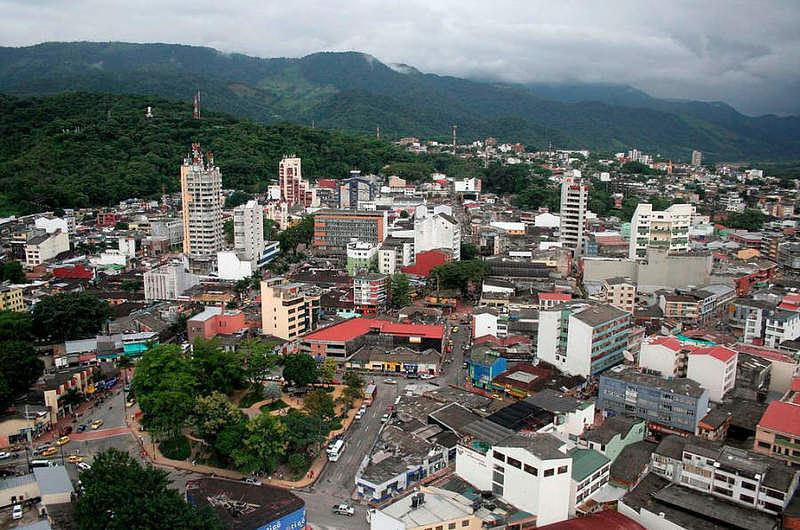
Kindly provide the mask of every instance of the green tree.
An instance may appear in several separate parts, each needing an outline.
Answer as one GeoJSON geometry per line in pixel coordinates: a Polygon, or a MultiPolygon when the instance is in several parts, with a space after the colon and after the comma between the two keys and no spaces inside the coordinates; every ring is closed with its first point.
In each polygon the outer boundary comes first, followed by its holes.
{"type": "Polygon", "coordinates": [[[287,444],[286,453],[291,454],[304,453],[313,457],[318,453],[321,443],[323,442],[328,431],[326,424],[321,418],[303,413],[295,409],[292,409],[281,419],[286,428],[287,444]]]}
{"type": "Polygon", "coordinates": [[[243,419],[242,421],[226,425],[218,434],[213,445],[214,453],[229,465],[234,465],[233,456],[235,452],[241,448],[242,441],[245,437],[247,433],[247,421],[243,419]]]}
{"type": "Polygon", "coordinates": [[[286,427],[279,419],[270,414],[260,414],[248,422],[244,438],[240,442],[240,446],[233,451],[232,457],[238,469],[248,473],[263,472],[272,473],[285,453],[286,445],[286,427]]]}
{"type": "Polygon", "coordinates": [[[278,356],[274,354],[274,346],[270,343],[254,338],[250,338],[241,343],[239,349],[239,354],[243,367],[243,371],[244,379],[252,386],[259,384],[270,374],[277,364],[278,356]]]}
{"type": "Polygon", "coordinates": [[[402,273],[397,273],[391,276],[391,305],[395,308],[400,308],[408,306],[411,302],[410,295],[410,290],[411,290],[408,276],[402,273]]]}
{"type": "Polygon", "coordinates": [[[306,456],[302,454],[298,453],[294,453],[289,456],[287,461],[287,465],[291,472],[296,475],[300,474],[305,472],[308,467],[308,460],[306,456]]]}
{"type": "Polygon", "coordinates": [[[142,282],[137,280],[131,279],[128,278],[122,281],[120,288],[124,291],[131,293],[135,293],[143,288],[142,282]]]}
{"type": "Polygon", "coordinates": [[[44,364],[39,358],[35,350],[29,342],[18,340],[5,340],[0,343],[0,412],[8,408],[16,397],[26,392],[29,388],[41,375],[44,369],[44,364]]]}
{"type": "Polygon", "coordinates": [[[228,219],[223,222],[223,233],[225,241],[227,245],[234,245],[234,224],[233,219],[228,219]]]}
{"type": "Polygon", "coordinates": [[[318,369],[318,376],[320,381],[328,385],[332,383],[335,377],[337,368],[337,364],[334,358],[326,358],[323,362],[318,369]]]}
{"type": "Polygon", "coordinates": [[[29,313],[17,312],[3,309],[0,313],[0,341],[12,340],[33,341],[33,322],[29,313]]]}
{"type": "Polygon", "coordinates": [[[630,161],[622,165],[620,169],[623,173],[649,175],[656,174],[657,172],[646,165],[639,162],[634,161],[630,161]]]}
{"type": "Polygon", "coordinates": [[[39,338],[56,342],[85,338],[95,336],[100,330],[109,317],[110,313],[108,303],[94,295],[83,292],[68,292],[42,298],[33,308],[33,326],[34,332],[39,338]]]}
{"type": "Polygon", "coordinates": [[[304,387],[318,380],[318,371],[317,364],[314,358],[307,354],[300,353],[298,354],[290,355],[285,358],[283,372],[284,379],[300,387],[304,387]]]}
{"type": "Polygon", "coordinates": [[[301,222],[282,231],[278,236],[281,252],[285,254],[296,254],[298,246],[302,244],[306,246],[310,244],[313,236],[314,226],[314,217],[310,215],[303,218],[301,222]]]}
{"type": "Polygon", "coordinates": [[[13,284],[23,284],[28,282],[24,272],[22,265],[19,261],[9,261],[2,264],[2,268],[0,271],[0,281],[7,281],[13,284]]]}
{"type": "Polygon", "coordinates": [[[768,218],[764,213],[756,209],[747,209],[740,213],[729,213],[725,223],[727,227],[735,229],[743,229],[751,231],[759,230],[762,228],[764,223],[768,218]]]}
{"type": "Polygon", "coordinates": [[[263,225],[263,233],[265,241],[275,241],[278,236],[278,227],[277,222],[271,219],[264,218],[263,225]]]}
{"type": "Polygon", "coordinates": [[[330,393],[322,389],[316,389],[306,394],[303,401],[305,410],[312,416],[320,418],[327,421],[335,416],[334,402],[330,393]]]}
{"type": "Polygon", "coordinates": [[[518,193],[515,199],[515,204],[522,209],[535,210],[544,207],[548,208],[551,212],[557,212],[560,208],[560,194],[559,189],[544,179],[538,178],[529,182],[529,184],[518,193]]]}
{"type": "Polygon", "coordinates": [[[464,295],[474,290],[476,285],[480,284],[488,271],[487,265],[482,260],[469,260],[471,261],[449,262],[444,264],[433,269],[431,275],[432,279],[437,282],[440,287],[460,289],[464,295]]]}
{"type": "Polygon", "coordinates": [[[234,405],[226,395],[215,391],[207,396],[198,397],[195,403],[191,418],[191,422],[194,426],[198,435],[207,441],[213,443],[217,436],[226,426],[243,421],[245,417],[243,413],[234,405]]]}
{"type": "Polygon", "coordinates": [[[238,353],[227,351],[221,347],[218,341],[214,339],[208,340],[196,338],[193,345],[191,362],[200,386],[200,392],[204,394],[215,391],[219,391],[225,394],[229,394],[235,389],[241,387],[244,377],[244,372],[238,353]]]}
{"type": "Polygon", "coordinates": [[[461,260],[468,261],[474,259],[478,256],[478,248],[474,244],[470,243],[461,243],[460,250],[460,256],[461,260]]]}
{"type": "Polygon", "coordinates": [[[224,208],[228,209],[232,209],[236,207],[246,203],[251,199],[251,195],[240,190],[236,190],[228,196],[225,200],[224,208]]]}
{"type": "Polygon", "coordinates": [[[75,519],[80,530],[126,530],[134,528],[142,530],[158,530],[166,528],[179,528],[185,530],[220,530],[224,528],[211,510],[200,510],[188,504],[177,490],[170,488],[170,479],[166,471],[150,467],[143,467],[127,453],[114,449],[96,455],[91,468],[81,473],[82,492],[75,506],[75,519]]]}

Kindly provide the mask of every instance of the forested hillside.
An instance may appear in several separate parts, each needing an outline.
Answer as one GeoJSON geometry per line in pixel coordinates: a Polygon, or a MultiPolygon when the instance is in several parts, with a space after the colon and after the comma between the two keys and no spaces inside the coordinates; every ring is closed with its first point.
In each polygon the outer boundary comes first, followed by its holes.
{"type": "Polygon", "coordinates": [[[264,188],[276,176],[278,162],[283,154],[295,154],[302,157],[304,175],[312,178],[345,176],[352,167],[375,173],[387,164],[414,163],[416,157],[389,143],[359,136],[285,124],[267,126],[213,112],[204,112],[201,120],[193,120],[191,105],[152,97],[82,93],[74,93],[45,98],[18,98],[0,95],[0,211],[21,213],[57,207],[83,207],[115,203],[124,198],[154,196],[179,189],[179,165],[193,142],[200,142],[204,149],[213,152],[222,172],[224,187],[253,191],[264,188]],[[144,117],[147,105],[153,108],[153,119],[144,117]]]}

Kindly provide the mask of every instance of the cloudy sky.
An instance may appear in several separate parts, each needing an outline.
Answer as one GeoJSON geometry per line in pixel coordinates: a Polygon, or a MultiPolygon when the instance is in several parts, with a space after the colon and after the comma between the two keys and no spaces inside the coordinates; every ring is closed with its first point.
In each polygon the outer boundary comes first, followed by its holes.
{"type": "Polygon", "coordinates": [[[363,51],[387,62],[404,62],[427,72],[475,78],[514,81],[579,81],[627,83],[658,97],[724,100],[747,114],[800,112],[800,0],[714,0],[645,2],[640,0],[547,0],[487,1],[457,0],[353,1],[315,0],[182,0],[0,0],[0,45],[21,46],[47,41],[104,40],[185,43],[264,57],[295,57],[318,51],[363,51]]]}

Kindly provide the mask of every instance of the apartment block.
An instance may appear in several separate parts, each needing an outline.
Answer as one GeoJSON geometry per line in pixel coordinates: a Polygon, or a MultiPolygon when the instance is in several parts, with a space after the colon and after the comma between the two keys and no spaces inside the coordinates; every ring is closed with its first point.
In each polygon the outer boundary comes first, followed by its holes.
{"type": "Polygon", "coordinates": [[[461,230],[459,223],[451,214],[441,212],[430,215],[425,215],[420,218],[415,218],[414,225],[414,250],[415,254],[431,250],[443,249],[452,252],[452,259],[456,261],[460,260],[461,230]]]}
{"type": "Polygon", "coordinates": [[[257,268],[258,263],[262,256],[264,249],[264,238],[263,229],[264,219],[263,208],[253,199],[244,204],[234,208],[234,249],[240,260],[249,261],[253,269],[257,268]]]}
{"type": "Polygon", "coordinates": [[[154,300],[177,300],[189,289],[199,283],[199,277],[188,271],[188,264],[182,260],[175,260],[144,272],[143,277],[145,299],[149,301],[154,300]]]}
{"type": "Polygon", "coordinates": [[[597,408],[619,414],[640,418],[649,421],[649,429],[667,433],[695,434],[700,420],[707,414],[709,403],[709,393],[696,382],[689,379],[680,378],[666,379],[656,376],[642,373],[634,369],[621,366],[612,369],[600,375],[597,408]]]}
{"type": "Polygon", "coordinates": [[[68,252],[70,248],[69,236],[66,232],[59,230],[54,231],[56,232],[48,233],[41,231],[26,241],[25,249],[25,262],[27,267],[32,268],[42,264],[53,259],[63,252],[68,252]]]}
{"type": "Polygon", "coordinates": [[[753,450],[759,453],[767,455],[796,465],[800,463],[800,405],[797,399],[785,401],[774,401],[770,403],[757,426],[753,450]]]}
{"type": "Polygon", "coordinates": [[[205,258],[212,256],[223,249],[222,194],[221,196],[222,179],[219,167],[215,166],[213,154],[204,155],[199,144],[194,143],[190,154],[185,158],[181,167],[181,191],[183,234],[183,252],[193,258],[205,258]]]}
{"type": "Polygon", "coordinates": [[[388,230],[386,212],[352,211],[342,210],[322,209],[314,217],[314,233],[312,243],[313,248],[321,254],[345,257],[347,244],[354,238],[367,243],[378,245],[386,239],[388,230]]]}
{"type": "Polygon", "coordinates": [[[716,402],[722,402],[723,397],[734,388],[736,377],[738,355],[736,351],[722,346],[707,347],[695,349],[688,354],[688,362],[687,377],[697,382],[704,388],[709,391],[709,400],[716,402]]]}
{"type": "Polygon", "coordinates": [[[615,277],[603,281],[601,288],[601,299],[606,303],[632,314],[635,310],[636,302],[637,285],[630,278],[620,277],[615,277]]]}
{"type": "Polygon", "coordinates": [[[654,336],[645,338],[642,342],[639,357],[639,366],[647,372],[664,377],[686,377],[689,354],[696,349],[692,344],[682,342],[675,337],[669,336],[654,336]]]}
{"type": "Polygon", "coordinates": [[[304,284],[287,282],[282,278],[272,278],[261,282],[262,334],[271,335],[286,340],[294,340],[303,334],[316,328],[319,314],[321,290],[317,287],[304,284]]]}
{"type": "Polygon", "coordinates": [[[571,175],[564,177],[561,188],[560,217],[559,238],[564,247],[571,249],[576,255],[583,253],[586,230],[586,217],[588,209],[589,189],[589,184],[582,179],[580,171],[574,169],[571,175]]]}
{"type": "Polygon", "coordinates": [[[390,279],[387,275],[376,273],[357,274],[353,280],[353,298],[355,310],[360,312],[364,315],[373,315],[382,310],[387,306],[390,294],[390,279]]]}
{"type": "Polygon", "coordinates": [[[399,271],[404,267],[411,265],[414,261],[415,255],[413,238],[401,238],[393,236],[389,236],[383,242],[378,251],[378,272],[385,274],[392,275],[399,271]]]}
{"type": "Polygon", "coordinates": [[[572,302],[540,311],[538,334],[538,357],[563,371],[572,375],[593,376],[623,361],[624,354],[628,347],[632,318],[630,313],[610,305],[584,302],[572,302]]]}
{"type": "Polygon", "coordinates": [[[785,341],[794,340],[800,337],[800,313],[790,311],[778,310],[764,318],[764,345],[770,348],[775,348],[785,341]]]}
{"type": "Polygon", "coordinates": [[[278,185],[280,189],[281,200],[285,202],[290,206],[297,204],[307,207],[313,206],[315,199],[315,192],[308,182],[302,178],[302,166],[301,159],[293,156],[284,156],[279,163],[278,174],[278,185]]]}
{"type": "Polygon", "coordinates": [[[19,312],[24,312],[26,308],[24,302],[22,289],[4,285],[0,287],[0,310],[3,310],[19,312]]]}
{"type": "Polygon", "coordinates": [[[648,247],[652,246],[665,248],[672,252],[686,252],[689,248],[688,234],[694,207],[689,204],[675,204],[662,211],[654,211],[650,203],[639,203],[631,220],[631,233],[629,247],[629,259],[645,258],[648,247]]]}
{"type": "Polygon", "coordinates": [[[362,242],[357,239],[353,239],[347,244],[346,255],[346,264],[345,268],[348,274],[353,276],[359,273],[368,272],[375,269],[377,263],[378,247],[368,242],[362,242]]]}

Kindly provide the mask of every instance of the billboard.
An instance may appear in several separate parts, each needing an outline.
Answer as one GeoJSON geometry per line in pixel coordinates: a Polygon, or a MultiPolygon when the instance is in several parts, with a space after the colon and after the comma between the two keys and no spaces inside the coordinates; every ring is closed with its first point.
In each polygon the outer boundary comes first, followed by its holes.
{"type": "Polygon", "coordinates": [[[304,530],[306,527],[306,513],[305,506],[299,509],[271,522],[265,524],[257,528],[257,530],[304,530]]]}

